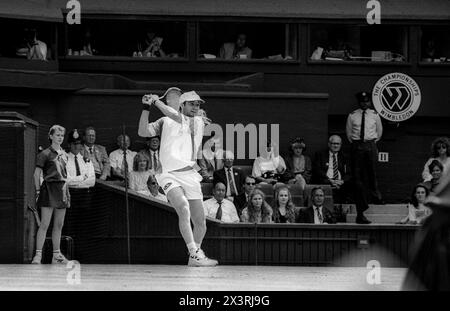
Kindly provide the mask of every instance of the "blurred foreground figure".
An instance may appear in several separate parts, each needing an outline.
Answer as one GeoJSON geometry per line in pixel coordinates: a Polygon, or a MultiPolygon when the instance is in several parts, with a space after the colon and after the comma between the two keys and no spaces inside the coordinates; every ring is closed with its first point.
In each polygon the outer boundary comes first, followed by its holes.
{"type": "Polygon", "coordinates": [[[448,172],[442,182],[436,190],[435,194],[430,196],[426,201],[426,205],[432,209],[432,213],[417,234],[413,251],[413,255],[411,263],[403,285],[403,290],[429,290],[450,291],[450,175],[448,172]]]}

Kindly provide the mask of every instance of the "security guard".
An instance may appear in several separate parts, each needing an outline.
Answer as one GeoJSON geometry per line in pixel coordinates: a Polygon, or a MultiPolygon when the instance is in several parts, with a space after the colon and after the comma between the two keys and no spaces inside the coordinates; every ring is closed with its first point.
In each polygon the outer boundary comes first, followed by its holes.
{"type": "Polygon", "coordinates": [[[375,110],[371,109],[371,94],[368,92],[359,92],[356,95],[360,108],[350,113],[347,119],[346,132],[348,139],[351,143],[351,163],[355,187],[355,200],[357,211],[356,223],[367,224],[371,222],[362,214],[368,207],[368,196],[372,198],[374,203],[382,204],[383,202],[378,187],[376,177],[376,166],[378,155],[376,143],[381,138],[383,129],[380,117],[375,110]]]}

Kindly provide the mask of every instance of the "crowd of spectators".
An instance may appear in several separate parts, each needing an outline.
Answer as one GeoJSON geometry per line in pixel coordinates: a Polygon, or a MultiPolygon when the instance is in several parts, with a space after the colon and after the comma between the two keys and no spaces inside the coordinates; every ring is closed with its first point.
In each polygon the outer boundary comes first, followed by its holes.
{"type": "MultiPolygon", "coordinates": [[[[354,172],[362,169],[353,161],[342,152],[342,138],[338,135],[330,135],[327,149],[317,151],[311,159],[306,153],[306,141],[298,136],[288,144],[288,153],[285,159],[278,152],[278,145],[268,140],[266,147],[254,161],[251,171],[246,172],[240,167],[234,166],[234,153],[223,149],[220,141],[213,136],[205,142],[202,156],[198,160],[199,171],[203,178],[202,184],[212,183],[212,197],[204,201],[204,211],[207,216],[224,222],[299,223],[329,224],[335,223],[343,217],[324,205],[325,197],[324,187],[331,188],[334,203],[340,204],[344,203],[365,204],[376,201],[376,196],[371,199],[370,185],[365,185],[358,182],[354,172]],[[302,202],[295,204],[291,193],[295,191],[307,195],[302,202]],[[310,193],[306,194],[305,187],[310,184],[310,193]],[[361,188],[365,193],[361,194],[361,188]]],[[[69,189],[87,189],[94,186],[96,179],[119,181],[138,193],[164,202],[168,201],[154,176],[160,171],[159,154],[160,137],[156,136],[147,138],[146,148],[138,152],[130,150],[131,141],[128,135],[118,135],[117,140],[117,149],[108,154],[104,146],[96,144],[96,129],[88,126],[83,133],[76,129],[71,131],[68,138],[68,160],[67,169],[69,189]]],[[[448,172],[450,164],[450,140],[445,137],[439,137],[432,143],[431,156],[426,162],[422,174],[422,181],[414,187],[408,207],[408,215],[396,223],[401,224],[422,224],[431,212],[424,204],[426,197],[434,192],[444,174],[448,172]]],[[[349,140],[363,134],[351,134],[356,129],[350,123],[349,140]]],[[[365,131],[371,131],[369,127],[365,126],[365,131]]],[[[377,125],[376,119],[372,124],[377,125]]],[[[372,130],[372,135],[377,132],[372,130]]]]}

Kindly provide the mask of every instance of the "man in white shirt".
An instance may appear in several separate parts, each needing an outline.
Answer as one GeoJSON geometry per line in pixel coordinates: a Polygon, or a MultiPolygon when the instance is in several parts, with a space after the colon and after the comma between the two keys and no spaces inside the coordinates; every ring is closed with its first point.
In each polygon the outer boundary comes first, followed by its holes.
{"type": "MultiPolygon", "coordinates": [[[[376,165],[378,161],[378,150],[376,144],[381,138],[383,130],[381,119],[375,110],[371,109],[371,94],[368,92],[359,92],[356,95],[360,108],[350,113],[347,119],[346,132],[348,140],[351,142],[351,169],[357,193],[363,193],[361,200],[368,200],[372,198],[374,203],[379,204],[384,204],[381,194],[378,188],[376,173],[376,165]]],[[[362,204],[366,207],[359,209],[356,222],[362,224],[368,224],[371,222],[361,213],[369,207],[367,203],[362,204]]]]}
{"type": "Polygon", "coordinates": [[[127,172],[129,173],[133,168],[133,163],[136,152],[130,150],[129,148],[131,143],[128,135],[121,134],[117,138],[117,144],[119,148],[111,152],[109,156],[112,177],[122,180],[125,178],[125,163],[127,166],[127,172]],[[124,161],[124,150],[126,155],[126,161],[124,161]]]}
{"type": "Polygon", "coordinates": [[[156,178],[166,194],[169,201],[176,211],[179,218],[179,229],[189,252],[188,266],[216,266],[218,262],[207,257],[201,248],[201,244],[206,233],[206,221],[203,206],[203,196],[200,183],[203,178],[195,169],[198,155],[202,141],[205,125],[202,117],[197,116],[200,104],[205,102],[193,91],[184,93],[180,96],[179,89],[169,92],[172,88],[166,92],[166,99],[169,105],[165,105],[157,95],[144,95],[142,100],[143,108],[139,122],[138,134],[142,137],[150,137],[159,135],[161,138],[160,155],[161,171],[157,173],[156,178]],[[151,105],[155,105],[165,116],[149,124],[149,113],[151,105]],[[191,219],[194,227],[191,227],[191,219]],[[181,113],[179,108],[181,105],[181,113]]]}
{"type": "Polygon", "coordinates": [[[228,223],[234,223],[239,222],[238,214],[236,208],[232,202],[226,199],[225,200],[226,187],[223,183],[219,182],[215,184],[213,192],[214,197],[207,200],[203,202],[205,216],[209,217],[228,223]]]}
{"type": "Polygon", "coordinates": [[[92,163],[89,159],[85,159],[81,154],[82,149],[83,149],[81,136],[76,128],[68,134],[68,142],[70,147],[70,151],[68,154],[68,161],[66,166],[67,174],[67,180],[69,188],[74,189],[86,189],[95,186],[95,173],[94,168],[92,163]]]}

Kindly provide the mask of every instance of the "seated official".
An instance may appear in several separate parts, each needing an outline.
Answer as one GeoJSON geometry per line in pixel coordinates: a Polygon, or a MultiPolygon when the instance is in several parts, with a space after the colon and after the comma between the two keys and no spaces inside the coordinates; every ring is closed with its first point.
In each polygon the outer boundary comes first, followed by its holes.
{"type": "Polygon", "coordinates": [[[147,157],[150,161],[150,164],[149,169],[153,172],[151,173],[156,174],[161,169],[161,165],[159,160],[160,138],[159,136],[152,136],[154,137],[149,137],[146,139],[146,143],[148,148],[140,151],[142,153],[147,156],[147,157]]]}
{"type": "Polygon", "coordinates": [[[133,161],[136,154],[137,153],[129,149],[131,143],[128,135],[119,135],[117,138],[117,144],[119,148],[115,150],[110,153],[109,157],[111,168],[111,176],[116,179],[124,180],[125,176],[125,165],[127,165],[126,170],[128,174],[132,169],[133,165],[133,161]],[[125,157],[126,161],[124,161],[124,151],[126,156],[125,157]]]}
{"type": "Polygon", "coordinates": [[[249,198],[250,193],[255,189],[256,184],[256,180],[255,178],[251,176],[246,176],[245,179],[244,185],[243,187],[244,191],[234,198],[234,199],[233,203],[235,204],[239,217],[241,217],[242,211],[247,205],[249,198]]]}
{"type": "Polygon", "coordinates": [[[270,141],[267,142],[267,147],[260,156],[255,159],[253,165],[252,174],[256,179],[258,183],[265,183],[275,185],[283,180],[283,174],[286,169],[286,165],[283,158],[276,152],[274,147],[270,141]]]}
{"type": "Polygon", "coordinates": [[[287,186],[281,186],[276,189],[275,194],[273,206],[273,221],[276,223],[296,223],[296,210],[292,200],[291,194],[287,186]]]}
{"type": "Polygon", "coordinates": [[[425,220],[431,213],[431,209],[430,209],[424,205],[426,199],[429,194],[428,188],[422,184],[419,184],[414,187],[411,197],[411,203],[408,204],[408,215],[399,222],[399,224],[423,224],[425,220]]]}
{"type": "Polygon", "coordinates": [[[232,42],[224,43],[219,52],[219,56],[220,58],[229,60],[234,59],[252,59],[252,50],[247,47],[246,40],[247,39],[246,35],[242,33],[238,35],[235,43],[232,42]]]}
{"type": "Polygon", "coordinates": [[[427,187],[431,194],[434,194],[436,189],[440,182],[442,177],[442,175],[444,168],[442,164],[437,160],[433,160],[429,166],[428,167],[432,177],[431,180],[424,182],[423,185],[427,187]]]}
{"type": "Polygon", "coordinates": [[[147,182],[150,175],[153,175],[149,168],[149,160],[145,154],[141,153],[137,153],[134,158],[133,165],[133,169],[129,175],[129,188],[142,194],[148,195],[149,193],[147,182]]]}
{"type": "Polygon", "coordinates": [[[444,137],[440,137],[433,141],[431,149],[432,149],[432,156],[425,164],[424,169],[422,173],[422,177],[424,182],[431,181],[432,177],[431,171],[429,170],[429,166],[433,160],[437,160],[442,164],[443,168],[443,176],[449,171],[450,167],[450,143],[448,138],[444,137]]]}
{"type": "Polygon", "coordinates": [[[92,162],[88,158],[84,158],[81,154],[83,147],[83,142],[80,134],[77,129],[73,129],[68,135],[68,142],[70,150],[68,154],[68,161],[66,165],[67,175],[67,181],[69,188],[74,189],[84,189],[92,187],[95,185],[95,173],[94,168],[92,162]]]}
{"type": "Polygon", "coordinates": [[[99,145],[95,144],[96,140],[96,130],[92,127],[86,127],[84,134],[84,148],[82,152],[83,157],[88,158],[93,164],[95,171],[96,177],[102,180],[106,180],[110,175],[110,164],[108,155],[104,146],[99,145]]]}
{"type": "Polygon", "coordinates": [[[221,169],[214,171],[213,176],[213,183],[221,182],[226,185],[227,190],[226,193],[226,198],[234,203],[234,198],[239,195],[242,191],[243,182],[245,177],[243,172],[239,169],[233,167],[234,159],[234,154],[230,151],[224,151],[223,155],[224,167],[221,169]]]}
{"type": "Polygon", "coordinates": [[[160,187],[154,175],[150,175],[147,181],[147,187],[149,192],[148,194],[150,198],[151,198],[165,202],[169,202],[168,201],[167,197],[163,194],[159,192],[159,189],[160,187]]]}
{"type": "Polygon", "coordinates": [[[297,222],[302,223],[327,224],[332,224],[336,223],[335,217],[333,215],[328,209],[323,206],[324,201],[325,197],[323,189],[320,187],[314,187],[311,192],[311,198],[312,206],[303,208],[300,209],[297,222]]]}
{"type": "Polygon", "coordinates": [[[215,184],[213,192],[213,197],[203,202],[204,211],[206,216],[225,222],[230,223],[235,223],[239,222],[238,214],[236,208],[233,203],[225,198],[226,190],[225,184],[219,182],[215,184]]]}
{"type": "Polygon", "coordinates": [[[313,182],[317,184],[327,184],[332,185],[334,202],[339,203],[345,203],[352,195],[353,187],[351,181],[351,172],[349,159],[341,152],[342,141],[341,137],[337,135],[333,135],[329,137],[328,145],[328,149],[316,153],[313,162],[313,182]]]}
{"type": "Polygon", "coordinates": [[[286,171],[284,179],[290,184],[298,184],[304,191],[306,184],[310,183],[311,179],[312,167],[311,160],[308,155],[304,155],[305,149],[306,151],[306,146],[303,139],[297,137],[291,141],[289,151],[289,155],[286,159],[286,171]]]}
{"type": "Polygon", "coordinates": [[[198,160],[198,164],[200,168],[199,174],[203,177],[203,182],[212,182],[214,178],[214,171],[222,169],[224,164],[223,161],[223,150],[221,144],[219,140],[214,138],[209,139],[205,142],[203,150],[202,155],[198,160]]]}
{"type": "Polygon", "coordinates": [[[248,203],[246,207],[242,212],[240,222],[261,223],[272,223],[272,217],[273,213],[272,209],[269,204],[265,200],[265,196],[263,192],[259,189],[255,189],[255,190],[251,192],[249,198],[248,203]]]}

